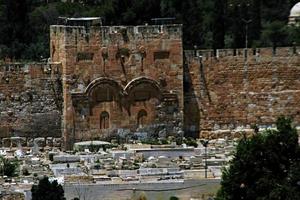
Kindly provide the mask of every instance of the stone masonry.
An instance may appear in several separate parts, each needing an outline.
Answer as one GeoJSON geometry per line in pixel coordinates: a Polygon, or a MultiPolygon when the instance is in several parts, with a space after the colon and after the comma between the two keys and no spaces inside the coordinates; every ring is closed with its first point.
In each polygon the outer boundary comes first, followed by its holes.
{"type": "Polygon", "coordinates": [[[251,126],[256,125],[260,128],[270,128],[275,127],[275,123],[277,118],[282,115],[293,118],[295,125],[300,127],[300,59],[299,48],[292,47],[290,48],[277,48],[276,52],[273,52],[272,48],[249,49],[247,57],[244,49],[230,50],[218,50],[215,57],[213,51],[209,50],[185,51],[185,77],[184,81],[185,95],[185,134],[203,137],[218,137],[231,136],[234,132],[239,133],[251,128],[251,126]]]}
{"type": "Polygon", "coordinates": [[[103,134],[109,133],[120,128],[132,131],[149,126],[160,125],[169,127],[166,132],[180,132],[183,119],[183,58],[181,25],[153,26],[138,26],[132,27],[114,26],[110,27],[100,26],[89,26],[92,22],[78,19],[69,24],[51,26],[50,30],[51,44],[51,61],[62,63],[63,97],[63,135],[65,147],[69,148],[76,141],[99,139],[103,134]],[[82,26],[76,26],[77,22],[82,26]]]}
{"type": "Polygon", "coordinates": [[[41,138],[44,144],[47,138],[53,140],[55,137],[58,142],[61,137],[61,111],[62,107],[61,88],[61,74],[59,73],[60,65],[51,65],[32,63],[33,64],[11,63],[0,64],[0,139],[4,146],[16,146],[18,142],[23,145],[32,145],[33,138],[41,138]]]}
{"type": "Polygon", "coordinates": [[[275,52],[272,48],[249,49],[246,55],[245,49],[227,50],[182,50],[182,25],[142,26],[105,26],[95,25],[92,18],[80,18],[67,21],[62,25],[54,25],[50,27],[50,60],[46,63],[34,63],[30,64],[8,63],[0,65],[0,136],[3,146],[16,146],[18,142],[24,145],[32,145],[34,141],[40,145],[59,146],[62,138],[65,149],[70,149],[75,141],[100,139],[104,136],[114,134],[156,132],[155,137],[170,135],[179,136],[185,135],[195,137],[210,137],[208,138],[239,136],[245,131],[249,131],[252,125],[256,125],[260,128],[272,128],[277,118],[281,115],[292,117],[296,126],[300,128],[300,58],[299,47],[277,48],[275,52]]]}

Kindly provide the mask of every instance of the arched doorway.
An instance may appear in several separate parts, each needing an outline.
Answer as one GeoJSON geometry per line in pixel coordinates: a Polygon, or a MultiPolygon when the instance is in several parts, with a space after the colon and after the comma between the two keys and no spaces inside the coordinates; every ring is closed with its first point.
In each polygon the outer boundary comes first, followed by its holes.
{"type": "Polygon", "coordinates": [[[100,129],[108,129],[109,127],[109,113],[105,111],[103,111],[102,113],[101,111],[100,118],[100,129]]]}
{"type": "Polygon", "coordinates": [[[137,119],[137,124],[139,128],[140,128],[146,125],[147,121],[147,112],[145,110],[141,110],[138,112],[137,119]]]}

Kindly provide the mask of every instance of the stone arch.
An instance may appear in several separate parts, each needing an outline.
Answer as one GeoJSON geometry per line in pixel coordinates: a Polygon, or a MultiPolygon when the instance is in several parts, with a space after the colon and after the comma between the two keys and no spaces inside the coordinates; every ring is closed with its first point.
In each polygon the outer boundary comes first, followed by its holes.
{"type": "Polygon", "coordinates": [[[122,92],[122,88],[119,84],[118,82],[113,79],[105,77],[100,77],[102,78],[98,78],[94,80],[87,86],[85,90],[85,94],[88,96],[90,96],[93,91],[94,90],[98,87],[102,85],[108,85],[115,89],[120,95],[122,92]]]}
{"type": "Polygon", "coordinates": [[[152,79],[145,77],[140,77],[134,79],[127,84],[124,89],[125,93],[127,94],[129,98],[132,98],[134,96],[134,92],[139,91],[146,93],[148,93],[149,97],[155,97],[159,99],[161,99],[162,95],[162,91],[160,86],[158,82],[152,79]]]}
{"type": "Polygon", "coordinates": [[[118,82],[112,79],[104,77],[102,77],[94,80],[88,85],[85,91],[85,93],[88,97],[90,102],[106,102],[115,101],[120,102],[123,91],[122,87],[118,84],[118,82]]]}

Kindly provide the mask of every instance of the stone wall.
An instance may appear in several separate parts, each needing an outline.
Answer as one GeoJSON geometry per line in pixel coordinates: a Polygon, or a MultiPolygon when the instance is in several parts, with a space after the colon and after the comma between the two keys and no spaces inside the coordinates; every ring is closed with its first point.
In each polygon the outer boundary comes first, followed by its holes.
{"type": "Polygon", "coordinates": [[[240,130],[249,130],[251,126],[256,124],[261,128],[274,127],[276,119],[281,115],[289,116],[293,118],[296,126],[300,126],[300,60],[299,47],[290,47],[286,48],[277,48],[275,53],[271,47],[254,50],[250,49],[246,60],[244,49],[232,50],[218,50],[215,55],[212,50],[198,51],[185,51],[185,77],[184,81],[185,95],[185,132],[190,135],[208,137],[218,137],[243,132],[240,130]]]}
{"type": "Polygon", "coordinates": [[[39,64],[33,63],[29,64],[13,63],[8,64],[0,64],[0,138],[5,146],[16,145],[13,140],[20,140],[23,145],[34,138],[40,137],[45,139],[48,137],[61,138],[61,105],[62,99],[61,92],[60,65],[39,64]]]}
{"type": "Polygon", "coordinates": [[[187,136],[200,137],[217,137],[230,136],[235,132],[237,137],[243,131],[248,130],[256,123],[260,128],[273,127],[278,116],[283,115],[293,117],[296,126],[300,126],[300,60],[299,47],[277,48],[275,52],[273,48],[250,49],[246,51],[242,49],[233,50],[227,49],[214,51],[208,50],[182,51],[182,38],[181,25],[147,26],[114,26],[110,27],[98,26],[81,26],[55,25],[50,28],[50,57],[49,64],[29,64],[13,63],[0,65],[0,136],[2,143],[6,146],[16,145],[16,141],[23,144],[32,145],[34,137],[38,143],[59,146],[61,135],[64,140],[64,146],[69,149],[75,141],[95,139],[107,134],[143,133],[147,132],[157,137],[169,135],[183,135],[183,127],[187,136]]]}
{"type": "MultiPolygon", "coordinates": [[[[50,38],[51,48],[51,62],[62,62],[63,92],[64,99],[63,114],[63,134],[66,148],[69,148],[76,141],[95,139],[119,129],[127,129],[132,132],[137,131],[169,128],[165,132],[180,132],[183,119],[183,73],[182,34],[181,25],[151,26],[113,26],[109,27],[101,26],[75,26],[76,20],[71,25],[59,25],[51,26],[50,38]]],[[[82,19],[78,19],[78,23],[82,24],[82,19]]]]}

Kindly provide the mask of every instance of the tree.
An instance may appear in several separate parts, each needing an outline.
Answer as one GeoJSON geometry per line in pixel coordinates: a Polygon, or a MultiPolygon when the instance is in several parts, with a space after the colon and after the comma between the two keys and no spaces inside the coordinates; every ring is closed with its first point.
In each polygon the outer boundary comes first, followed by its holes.
{"type": "Polygon", "coordinates": [[[225,0],[213,1],[215,2],[213,16],[213,49],[215,50],[224,48],[225,26],[225,0]]]}
{"type": "Polygon", "coordinates": [[[252,41],[257,41],[260,39],[261,31],[261,0],[253,0],[252,3],[250,10],[250,16],[252,20],[251,24],[250,22],[249,33],[249,46],[252,46],[252,41]]]}
{"type": "Polygon", "coordinates": [[[274,50],[279,46],[284,44],[284,38],[286,38],[287,34],[285,25],[283,22],[279,21],[273,21],[273,22],[266,24],[262,33],[262,37],[266,42],[270,42],[266,44],[269,45],[271,44],[274,50]]]}
{"type": "Polygon", "coordinates": [[[30,28],[28,25],[28,12],[29,14],[28,7],[30,6],[30,2],[25,0],[5,0],[4,4],[6,8],[5,17],[5,21],[3,33],[4,33],[4,43],[10,50],[7,56],[11,58],[15,58],[19,59],[21,57],[22,53],[26,48],[25,48],[27,43],[28,44],[31,40],[30,28]]]}
{"type": "Polygon", "coordinates": [[[280,117],[277,121],[277,130],[268,130],[262,133],[257,134],[250,138],[244,138],[239,141],[233,159],[230,163],[229,168],[223,170],[221,185],[221,187],[217,195],[217,200],[231,200],[240,199],[251,200],[255,199],[282,200],[295,200],[300,199],[300,194],[299,190],[300,184],[300,177],[299,172],[300,164],[299,160],[300,154],[300,148],[298,142],[298,135],[296,129],[291,124],[291,120],[283,117],[280,117]]]}
{"type": "Polygon", "coordinates": [[[244,38],[243,26],[242,17],[243,19],[242,13],[240,8],[240,4],[234,3],[236,4],[233,4],[231,9],[232,9],[228,18],[229,18],[229,23],[231,23],[230,30],[231,30],[230,35],[232,35],[233,41],[232,48],[239,48],[244,47],[244,38]]]}
{"type": "Polygon", "coordinates": [[[33,185],[31,190],[32,194],[32,200],[65,200],[64,195],[64,191],[62,186],[57,183],[57,181],[50,182],[48,178],[49,177],[45,177],[40,180],[38,185],[33,185]]]}
{"type": "Polygon", "coordinates": [[[18,164],[16,160],[11,161],[7,159],[2,156],[0,156],[0,174],[3,175],[10,177],[15,176],[16,174],[16,169],[18,168],[18,164]]]}
{"type": "Polygon", "coordinates": [[[298,26],[288,26],[288,39],[289,45],[294,45],[299,46],[300,42],[300,27],[298,26]]]}
{"type": "Polygon", "coordinates": [[[282,40],[287,34],[281,35],[286,29],[290,8],[298,2],[297,0],[278,0],[274,1],[266,0],[187,0],[183,1],[177,0],[80,0],[69,1],[13,0],[0,0],[0,59],[8,57],[18,60],[31,60],[40,61],[40,59],[49,57],[49,28],[51,24],[56,24],[58,16],[71,17],[89,17],[102,16],[104,25],[138,25],[148,23],[152,23],[151,18],[168,17],[176,17],[175,23],[183,24],[183,41],[184,49],[193,49],[195,45],[199,48],[212,48],[216,49],[225,47],[228,48],[245,48],[245,22],[241,19],[250,20],[248,34],[249,46],[282,46],[291,45],[294,41],[298,44],[299,38],[297,30],[287,30],[292,31],[289,40],[282,40]]]}

